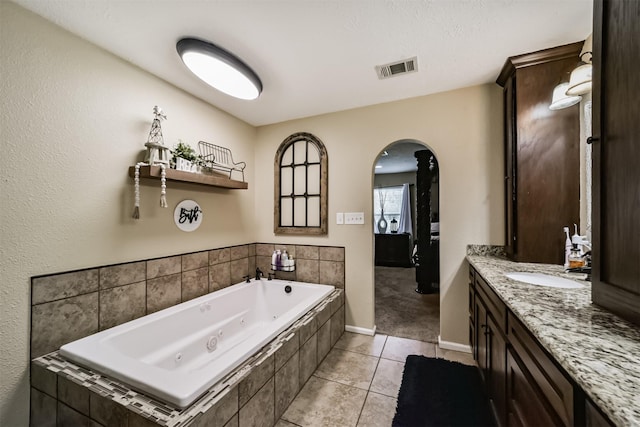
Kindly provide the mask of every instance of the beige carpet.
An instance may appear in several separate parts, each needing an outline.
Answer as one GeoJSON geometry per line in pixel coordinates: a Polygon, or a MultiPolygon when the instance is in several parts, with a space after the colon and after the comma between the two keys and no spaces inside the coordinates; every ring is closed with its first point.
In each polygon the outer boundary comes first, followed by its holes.
{"type": "Polygon", "coordinates": [[[429,342],[437,342],[440,327],[439,320],[439,294],[420,294],[416,292],[415,268],[375,267],[375,320],[377,333],[429,342]]]}

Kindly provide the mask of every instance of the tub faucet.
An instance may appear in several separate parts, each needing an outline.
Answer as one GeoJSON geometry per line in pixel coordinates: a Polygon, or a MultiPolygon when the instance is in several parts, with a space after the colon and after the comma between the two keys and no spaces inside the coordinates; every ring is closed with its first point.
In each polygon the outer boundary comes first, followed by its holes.
{"type": "Polygon", "coordinates": [[[256,268],[256,273],[255,278],[256,280],[260,280],[264,275],[264,273],[258,268],[256,268]]]}

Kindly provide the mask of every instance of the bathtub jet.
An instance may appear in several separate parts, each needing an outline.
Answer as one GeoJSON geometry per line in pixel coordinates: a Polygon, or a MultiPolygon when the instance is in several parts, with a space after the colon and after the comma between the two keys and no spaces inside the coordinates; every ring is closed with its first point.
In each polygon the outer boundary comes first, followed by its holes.
{"type": "Polygon", "coordinates": [[[144,393],[181,408],[187,407],[210,388],[333,292],[334,286],[278,280],[260,279],[249,283],[243,282],[123,324],[62,346],[59,353],[69,360],[124,382],[144,393]]]}

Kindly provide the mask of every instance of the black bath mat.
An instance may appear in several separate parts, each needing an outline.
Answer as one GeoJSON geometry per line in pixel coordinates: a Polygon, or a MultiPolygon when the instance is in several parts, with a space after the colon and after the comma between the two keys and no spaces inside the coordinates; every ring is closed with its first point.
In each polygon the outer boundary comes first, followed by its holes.
{"type": "Polygon", "coordinates": [[[486,395],[483,390],[483,384],[477,367],[464,365],[459,363],[446,360],[413,355],[408,355],[406,362],[398,398],[396,413],[391,426],[396,427],[465,426],[494,426],[495,424],[486,395]]]}

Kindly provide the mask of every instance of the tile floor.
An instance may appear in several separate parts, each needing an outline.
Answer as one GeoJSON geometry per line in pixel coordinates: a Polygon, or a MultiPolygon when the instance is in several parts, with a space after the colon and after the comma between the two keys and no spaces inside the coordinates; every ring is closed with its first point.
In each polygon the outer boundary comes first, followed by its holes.
{"type": "Polygon", "coordinates": [[[311,427],[315,426],[336,427],[390,427],[395,413],[396,402],[406,358],[410,354],[418,354],[433,357],[438,357],[472,365],[476,365],[470,354],[440,349],[437,344],[384,335],[369,336],[345,332],[308,381],[278,422],[275,427],[311,427]]]}

